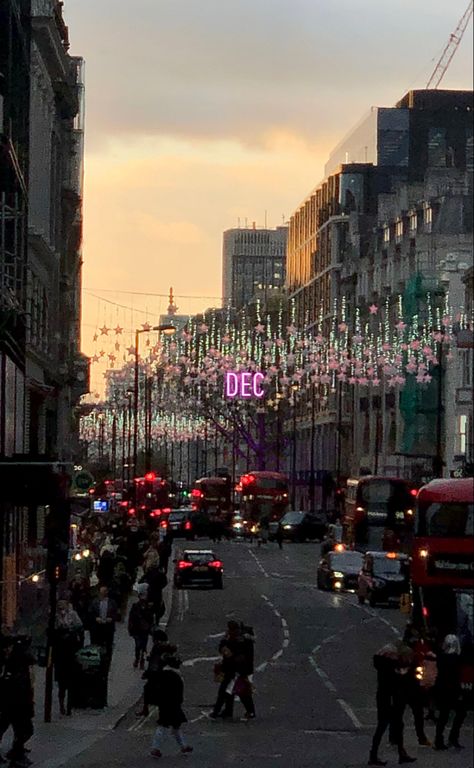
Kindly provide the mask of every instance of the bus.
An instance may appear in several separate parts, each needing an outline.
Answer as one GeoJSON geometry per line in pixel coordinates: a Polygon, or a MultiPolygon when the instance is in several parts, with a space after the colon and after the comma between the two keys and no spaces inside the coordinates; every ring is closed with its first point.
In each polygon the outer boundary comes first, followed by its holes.
{"type": "Polygon", "coordinates": [[[343,530],[343,540],[347,545],[359,550],[394,551],[409,553],[411,549],[417,490],[413,484],[403,478],[368,475],[360,478],[348,478],[344,501],[343,530]]]}
{"type": "Polygon", "coordinates": [[[418,494],[411,568],[413,596],[413,618],[414,624],[434,633],[440,643],[446,634],[456,634],[460,640],[462,656],[462,680],[469,705],[473,706],[474,658],[474,639],[473,619],[474,597],[474,479],[441,479],[433,480],[421,488],[418,494]]]}
{"type": "Polygon", "coordinates": [[[279,520],[288,509],[289,505],[289,496],[288,481],[285,475],[277,472],[267,471],[251,471],[241,476],[237,489],[240,494],[240,514],[246,519],[255,523],[279,520]]]}
{"type": "Polygon", "coordinates": [[[203,535],[210,532],[212,524],[217,525],[221,531],[229,527],[232,515],[231,482],[230,477],[211,476],[202,478],[196,480],[191,491],[191,507],[194,514],[195,525],[199,533],[203,535]]]}

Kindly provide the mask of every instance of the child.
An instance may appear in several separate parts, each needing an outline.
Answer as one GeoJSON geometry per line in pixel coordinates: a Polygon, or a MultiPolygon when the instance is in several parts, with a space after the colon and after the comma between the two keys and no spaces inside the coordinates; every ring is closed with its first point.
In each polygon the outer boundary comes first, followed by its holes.
{"type": "Polygon", "coordinates": [[[162,755],[160,748],[165,728],[171,728],[174,736],[183,753],[189,753],[193,751],[193,747],[186,745],[181,730],[181,726],[187,719],[182,709],[184,686],[182,678],[178,671],[181,661],[175,655],[163,655],[163,667],[159,677],[158,689],[156,693],[159,710],[158,726],[153,737],[151,756],[159,759],[162,755]]]}

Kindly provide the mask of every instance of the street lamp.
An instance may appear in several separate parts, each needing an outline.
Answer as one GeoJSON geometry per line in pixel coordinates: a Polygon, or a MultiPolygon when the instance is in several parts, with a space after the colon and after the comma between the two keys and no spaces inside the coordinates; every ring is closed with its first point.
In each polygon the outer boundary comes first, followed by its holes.
{"type": "Polygon", "coordinates": [[[293,392],[293,417],[292,462],[292,484],[291,501],[293,510],[295,509],[296,501],[296,446],[297,442],[296,429],[296,406],[297,402],[296,395],[298,388],[298,384],[293,384],[291,388],[293,392]]]}
{"type": "Polygon", "coordinates": [[[166,335],[173,335],[176,331],[175,325],[167,324],[136,329],[135,334],[135,358],[134,381],[134,420],[133,443],[133,461],[134,473],[137,474],[138,456],[138,416],[139,394],[139,338],[141,333],[147,333],[151,331],[155,331],[162,332],[166,335]]]}

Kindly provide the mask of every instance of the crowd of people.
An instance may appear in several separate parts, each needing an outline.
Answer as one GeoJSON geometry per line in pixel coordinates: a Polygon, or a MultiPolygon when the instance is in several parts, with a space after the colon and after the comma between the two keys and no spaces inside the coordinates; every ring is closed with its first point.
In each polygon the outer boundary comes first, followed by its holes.
{"type": "Polygon", "coordinates": [[[467,700],[462,686],[461,663],[461,649],[458,637],[449,633],[438,643],[433,636],[425,637],[409,623],[402,641],[386,644],[375,655],[373,661],[377,674],[376,704],[377,708],[377,725],[372,741],[368,764],[372,766],[385,766],[387,762],[379,757],[379,749],[384,734],[388,731],[389,743],[397,747],[399,764],[415,763],[416,759],[407,753],[404,743],[404,714],[407,707],[412,710],[418,745],[424,747],[433,746],[435,750],[444,751],[450,746],[456,750],[464,749],[459,740],[461,728],[467,713],[467,700]],[[434,744],[428,737],[425,729],[427,720],[435,723],[434,744]],[[445,740],[445,732],[451,712],[453,716],[447,744],[445,740]]]}

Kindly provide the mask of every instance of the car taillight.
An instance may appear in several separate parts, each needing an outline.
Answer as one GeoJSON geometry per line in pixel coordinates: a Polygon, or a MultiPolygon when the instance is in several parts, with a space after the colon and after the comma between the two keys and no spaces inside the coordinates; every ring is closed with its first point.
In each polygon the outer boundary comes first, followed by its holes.
{"type": "Polygon", "coordinates": [[[160,527],[163,528],[167,528],[168,523],[167,520],[162,520],[160,523],[160,527]]]}
{"type": "Polygon", "coordinates": [[[185,569],[191,567],[192,567],[193,563],[188,561],[179,561],[178,564],[178,568],[181,569],[185,569]]]}
{"type": "Polygon", "coordinates": [[[219,560],[213,560],[215,561],[210,561],[208,564],[209,567],[216,568],[222,568],[223,563],[219,560]]]}
{"type": "Polygon", "coordinates": [[[191,522],[189,521],[188,520],[185,524],[185,530],[191,530],[192,526],[191,522]]]}

